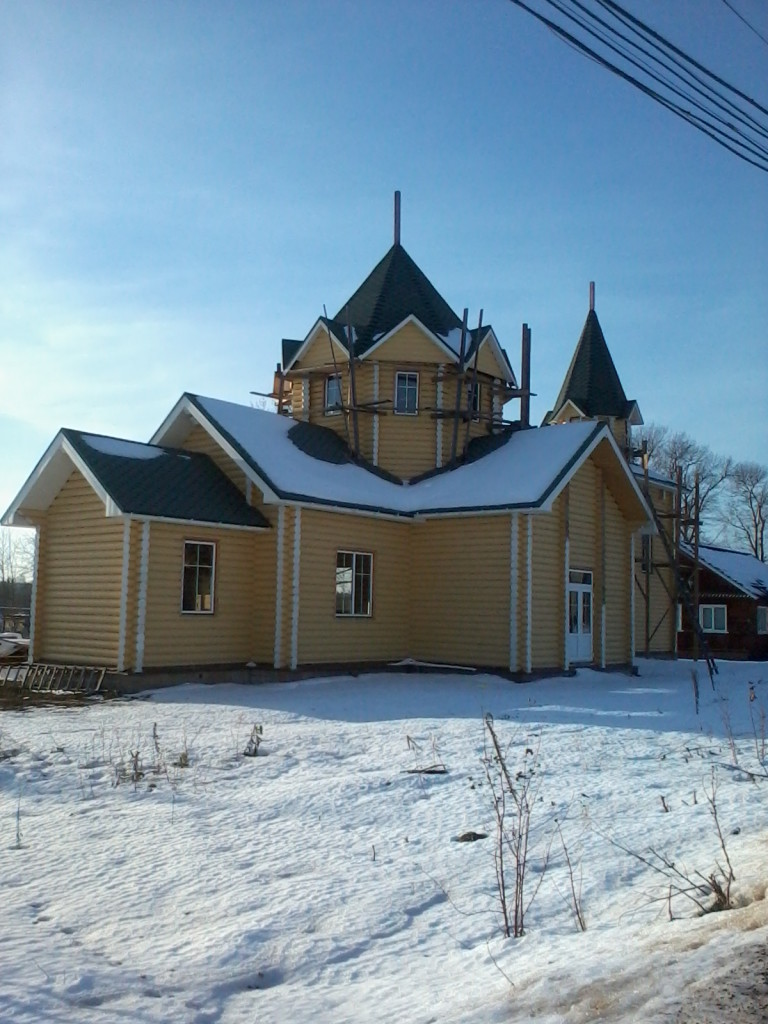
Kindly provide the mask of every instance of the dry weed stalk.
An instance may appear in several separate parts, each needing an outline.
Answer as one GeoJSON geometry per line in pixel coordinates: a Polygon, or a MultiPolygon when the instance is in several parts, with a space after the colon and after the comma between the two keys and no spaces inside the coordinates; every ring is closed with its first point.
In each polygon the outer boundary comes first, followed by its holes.
{"type": "Polygon", "coordinates": [[[493,718],[489,713],[484,720],[484,752],[483,761],[486,778],[492,794],[496,826],[496,846],[494,856],[498,896],[502,916],[504,936],[521,937],[524,933],[525,916],[537,893],[547,869],[551,842],[547,848],[534,891],[526,901],[525,890],[529,859],[529,846],[532,813],[537,793],[534,786],[538,749],[525,745],[522,767],[512,774],[507,763],[507,751],[502,748],[493,724],[493,718]],[[511,867],[507,866],[507,853],[511,861],[511,867]],[[513,874],[508,881],[508,871],[513,874]],[[490,751],[486,740],[490,740],[490,751]]]}

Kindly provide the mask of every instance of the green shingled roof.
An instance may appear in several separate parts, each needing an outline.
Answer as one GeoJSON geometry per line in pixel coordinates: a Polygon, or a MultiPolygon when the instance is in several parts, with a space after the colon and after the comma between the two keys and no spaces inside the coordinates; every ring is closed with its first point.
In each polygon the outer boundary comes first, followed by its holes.
{"type": "Polygon", "coordinates": [[[249,506],[244,496],[207,455],[64,429],[60,432],[70,443],[85,465],[122,513],[157,518],[190,521],[200,523],[268,529],[269,523],[258,510],[249,506]]]}
{"type": "Polygon", "coordinates": [[[592,308],[588,315],[563,384],[551,414],[556,415],[567,401],[571,401],[586,417],[609,416],[624,418],[628,416],[633,404],[628,402],[595,312],[592,308]]]}
{"type": "Polygon", "coordinates": [[[343,331],[348,318],[355,330],[357,355],[365,352],[376,339],[394,328],[409,316],[414,316],[435,335],[446,335],[450,330],[461,327],[461,321],[402,246],[395,243],[333,319],[343,331]]]}

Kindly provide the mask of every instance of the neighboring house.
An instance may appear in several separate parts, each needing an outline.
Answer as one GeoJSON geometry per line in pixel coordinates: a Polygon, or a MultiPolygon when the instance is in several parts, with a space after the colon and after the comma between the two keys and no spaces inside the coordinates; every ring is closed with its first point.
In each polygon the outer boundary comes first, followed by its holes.
{"type": "Polygon", "coordinates": [[[629,665],[634,656],[635,535],[651,526],[651,513],[611,422],[571,422],[539,429],[503,417],[508,402],[528,398],[491,326],[467,332],[462,356],[462,323],[397,241],[336,317],[317,320],[303,340],[284,341],[278,398],[289,416],[185,393],[147,444],[60,430],[2,521],[36,528],[36,573],[32,607],[32,659],[39,661],[106,665],[135,672],[168,666],[256,664],[286,667],[393,662],[405,659],[500,668],[516,673],[568,668],[573,664],[629,665]]]}
{"type": "MultiPolygon", "coordinates": [[[[631,470],[659,517],[658,526],[673,536],[672,517],[674,513],[675,483],[653,472],[647,472],[633,459],[632,427],[643,425],[643,420],[637,401],[627,398],[608,347],[595,310],[594,284],[591,284],[588,315],[554,407],[544,418],[544,425],[592,420],[606,423],[630,465],[631,470]]],[[[675,650],[675,582],[669,554],[656,527],[650,522],[643,526],[635,540],[634,576],[635,580],[635,641],[637,651],[649,655],[673,654],[675,650]]]]}
{"type": "MultiPolygon", "coordinates": [[[[708,646],[715,657],[745,658],[751,660],[768,658],[768,566],[750,553],[701,544],[698,549],[699,583],[699,621],[708,646]]],[[[678,611],[678,651],[683,654],[690,654],[693,649],[693,631],[687,614],[681,606],[678,611]]],[[[691,546],[681,547],[682,564],[691,593],[693,589],[694,554],[691,546]]]]}

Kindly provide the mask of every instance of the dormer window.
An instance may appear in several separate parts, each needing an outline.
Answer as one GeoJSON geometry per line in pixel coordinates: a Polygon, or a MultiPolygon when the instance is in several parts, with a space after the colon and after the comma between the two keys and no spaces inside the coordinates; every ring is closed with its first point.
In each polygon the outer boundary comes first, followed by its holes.
{"type": "Polygon", "coordinates": [[[418,414],[418,396],[419,374],[414,372],[399,372],[396,374],[394,411],[396,414],[413,415],[418,414]]]}
{"type": "Polygon", "coordinates": [[[342,382],[340,374],[335,374],[327,377],[325,381],[325,402],[324,411],[325,415],[336,415],[341,411],[343,406],[342,397],[342,382]]]}

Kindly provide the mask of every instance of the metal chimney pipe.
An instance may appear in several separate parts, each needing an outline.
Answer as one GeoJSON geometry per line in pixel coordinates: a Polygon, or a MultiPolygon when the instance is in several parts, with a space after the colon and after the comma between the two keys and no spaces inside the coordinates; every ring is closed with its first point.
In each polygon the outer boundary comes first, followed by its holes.
{"type": "Polygon", "coordinates": [[[590,311],[594,311],[595,305],[595,282],[591,281],[589,285],[589,307],[590,311]]]}
{"type": "Polygon", "coordinates": [[[394,244],[399,246],[400,242],[401,206],[401,194],[399,190],[396,190],[394,194],[394,244]]]}
{"type": "Polygon", "coordinates": [[[521,377],[521,407],[520,414],[521,426],[525,428],[530,427],[530,400],[531,378],[531,330],[525,322],[522,327],[521,377]]]}

